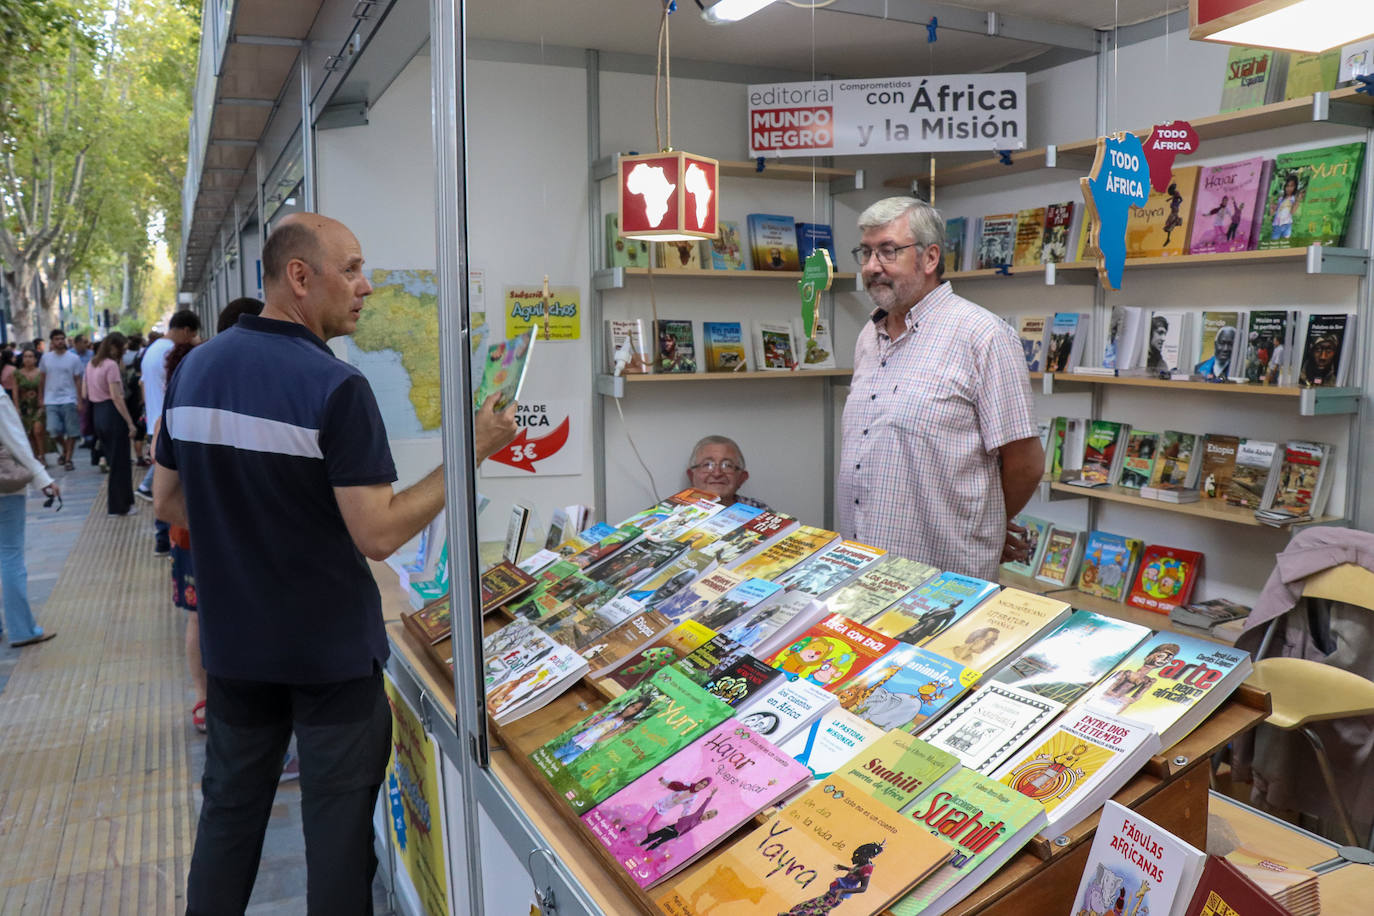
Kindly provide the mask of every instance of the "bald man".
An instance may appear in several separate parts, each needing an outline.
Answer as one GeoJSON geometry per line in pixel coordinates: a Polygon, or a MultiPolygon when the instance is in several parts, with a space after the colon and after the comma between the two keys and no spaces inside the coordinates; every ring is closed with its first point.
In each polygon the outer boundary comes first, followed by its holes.
{"type": "MultiPolygon", "coordinates": [[[[392,492],[397,477],[374,395],[360,371],[335,357],[324,342],[353,332],[370,290],[359,242],[343,223],[303,212],[283,218],[262,247],[265,307],[189,353],[169,385],[156,453],[155,508],[159,518],[190,528],[198,588],[202,654],[208,677],[204,798],[187,887],[188,914],[242,913],[249,902],[282,761],[293,731],[297,737],[307,869],[307,905],[310,913],[370,913],[374,868],[371,816],[390,750],[390,715],[380,675],[388,654],[378,590],[364,558],[384,559],[418,533],[444,506],[442,467],[404,491],[392,492]]],[[[495,414],[489,401],[475,419],[476,458],[482,461],[515,436],[514,406],[495,414]]]]}

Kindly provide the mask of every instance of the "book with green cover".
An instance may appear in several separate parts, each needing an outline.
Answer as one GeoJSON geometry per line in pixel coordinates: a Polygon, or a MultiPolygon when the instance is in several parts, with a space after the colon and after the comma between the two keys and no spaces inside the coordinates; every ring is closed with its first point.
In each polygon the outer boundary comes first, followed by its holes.
{"type": "Polygon", "coordinates": [[[923,913],[942,913],[969,894],[989,877],[1046,824],[1046,813],[1041,804],[1000,783],[966,768],[960,768],[947,779],[918,798],[908,813],[913,819],[952,846],[955,854],[934,873],[888,909],[896,916],[918,916],[923,913]]]}
{"type": "Polygon", "coordinates": [[[538,334],[537,325],[511,339],[496,341],[489,346],[486,351],[481,384],[474,389],[473,400],[473,412],[481,408],[492,394],[498,395],[493,409],[499,412],[505,410],[513,401],[517,402],[538,334]]]}
{"type": "Polygon", "coordinates": [[[866,786],[870,796],[895,811],[907,809],[918,797],[943,781],[959,768],[958,759],[952,754],[936,748],[906,732],[892,730],[867,745],[843,767],[835,772],[858,785],[866,786]]]}
{"type": "Polygon", "coordinates": [[[1223,84],[1220,112],[1226,113],[1259,106],[1266,103],[1270,87],[1276,85],[1275,66],[1276,52],[1266,49],[1230,46],[1223,84]]]}
{"type": "Polygon", "coordinates": [[[1310,96],[1317,92],[1330,91],[1336,87],[1340,66],[1341,48],[1335,48],[1323,52],[1303,54],[1294,53],[1289,60],[1284,93],[1285,100],[1310,96]]]}
{"type": "Polygon", "coordinates": [[[1306,247],[1312,244],[1340,245],[1344,237],[1363,159],[1364,143],[1353,143],[1277,155],[1266,195],[1258,245],[1259,249],[1306,247]]]}
{"type": "Polygon", "coordinates": [[[607,253],[606,264],[607,268],[624,267],[644,268],[649,266],[649,250],[647,242],[643,240],[623,238],[620,234],[619,213],[610,213],[605,215],[606,227],[606,245],[607,253]]]}
{"type": "Polygon", "coordinates": [[[673,667],[657,672],[649,681],[626,693],[530,754],[530,758],[574,811],[581,815],[733,714],[731,706],[712,696],[673,667]]]}

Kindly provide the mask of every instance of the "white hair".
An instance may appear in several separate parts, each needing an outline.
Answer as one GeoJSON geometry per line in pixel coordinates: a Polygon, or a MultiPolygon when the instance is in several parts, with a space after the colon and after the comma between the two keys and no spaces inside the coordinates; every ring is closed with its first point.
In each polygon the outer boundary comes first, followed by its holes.
{"type": "Polygon", "coordinates": [[[698,441],[692,450],[689,462],[689,467],[697,464],[697,458],[702,450],[711,445],[725,445],[733,449],[738,458],[738,466],[741,471],[745,469],[745,460],[739,445],[731,438],[719,435],[709,435],[698,441]]]}
{"type": "Polygon", "coordinates": [[[939,211],[924,201],[909,197],[888,197],[871,205],[859,216],[858,227],[862,233],[883,227],[905,215],[914,242],[922,246],[937,245],[943,249],[945,242],[944,220],[939,211]]]}

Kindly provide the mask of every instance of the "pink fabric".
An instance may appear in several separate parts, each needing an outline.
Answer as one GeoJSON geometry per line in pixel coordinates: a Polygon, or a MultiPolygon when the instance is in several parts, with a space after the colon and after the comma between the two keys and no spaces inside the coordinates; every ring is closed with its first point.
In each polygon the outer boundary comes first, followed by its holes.
{"type": "Polygon", "coordinates": [[[106,359],[97,367],[93,361],[86,366],[85,373],[86,394],[89,401],[95,403],[111,400],[111,384],[120,380],[120,365],[118,360],[106,359]]]}
{"type": "Polygon", "coordinates": [[[1347,562],[1374,570],[1374,534],[1350,528],[1315,526],[1297,532],[1284,551],[1276,555],[1276,563],[1247,621],[1241,638],[1263,628],[1272,620],[1286,613],[1297,604],[1301,596],[1305,578],[1314,574],[1347,562]]]}

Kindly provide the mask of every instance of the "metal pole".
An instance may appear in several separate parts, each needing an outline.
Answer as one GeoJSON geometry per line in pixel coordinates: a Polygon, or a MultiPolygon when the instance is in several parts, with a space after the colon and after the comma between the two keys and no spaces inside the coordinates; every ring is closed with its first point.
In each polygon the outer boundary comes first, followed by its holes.
{"type": "Polygon", "coordinates": [[[303,194],[303,209],[308,212],[316,212],[315,165],[315,148],[313,136],[313,120],[308,45],[303,45],[299,56],[300,70],[301,143],[303,174],[302,182],[303,194]]]}

